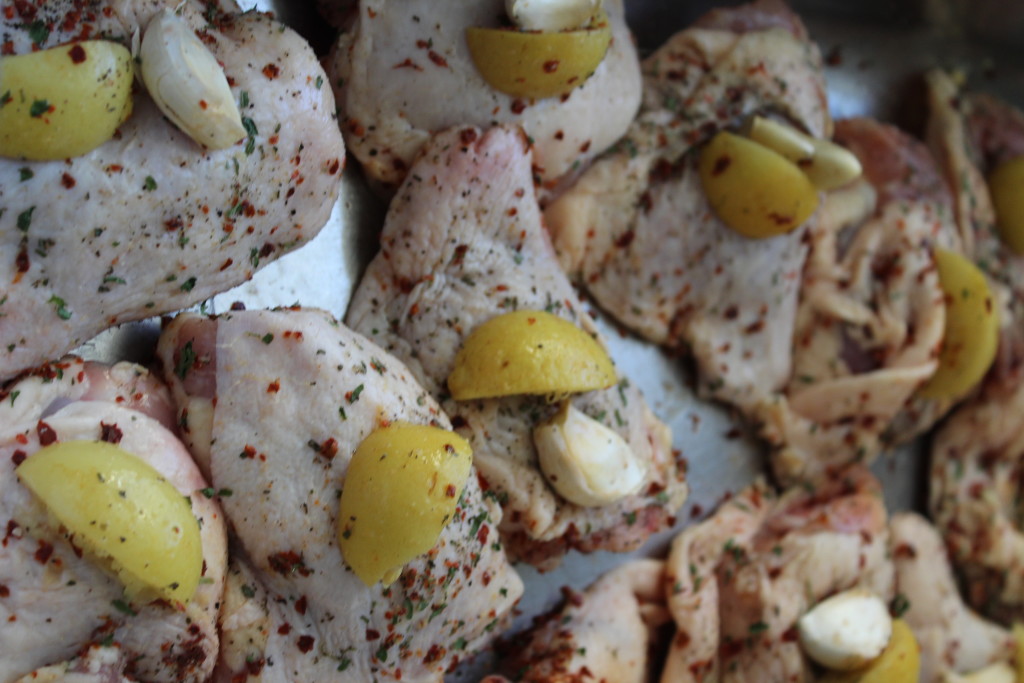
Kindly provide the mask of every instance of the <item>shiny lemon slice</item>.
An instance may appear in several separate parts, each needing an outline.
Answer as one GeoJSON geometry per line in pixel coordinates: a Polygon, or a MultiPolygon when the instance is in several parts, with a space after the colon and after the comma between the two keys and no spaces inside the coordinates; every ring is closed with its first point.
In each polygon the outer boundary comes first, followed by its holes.
{"type": "Polygon", "coordinates": [[[453,432],[439,428],[402,422],[396,422],[370,433],[358,446],[348,467],[341,495],[338,528],[338,542],[345,560],[359,578],[369,587],[380,581],[389,584],[398,578],[404,565],[432,548],[454,512],[471,470],[472,452],[467,441],[453,432]]]}
{"type": "Polygon", "coordinates": [[[102,560],[108,561],[132,597],[140,596],[150,589],[167,600],[185,602],[191,599],[199,583],[203,561],[199,526],[187,499],[146,462],[116,446],[105,442],[69,441],[46,446],[25,460],[15,471],[21,482],[41,500],[52,514],[73,536],[73,542],[102,560]]]}
{"type": "Polygon", "coordinates": [[[729,132],[723,131],[716,134],[700,153],[698,168],[704,190],[713,211],[729,227],[748,238],[767,238],[791,231],[805,222],[817,208],[819,200],[818,190],[800,168],[780,154],[754,141],[729,132]]]}
{"type": "Polygon", "coordinates": [[[936,266],[946,301],[946,320],[944,336],[937,371],[919,391],[921,397],[938,399],[958,399],[971,390],[983,377],[994,360],[998,344],[999,322],[994,300],[986,278],[980,269],[959,253],[943,249],[935,249],[936,266]]]}
{"type": "Polygon", "coordinates": [[[63,45],[23,55],[0,57],[0,156],[38,160],[56,160],[82,155],[110,139],[132,110],[131,90],[134,76],[130,51],[122,45],[108,41],[94,40],[63,45]]]}
{"type": "Polygon", "coordinates": [[[989,176],[988,183],[996,215],[997,230],[1004,243],[1016,254],[1024,254],[1024,155],[1004,163],[996,168],[989,176]]]}
{"type": "Polygon", "coordinates": [[[903,619],[893,619],[892,635],[887,646],[878,657],[861,669],[842,672],[828,672],[818,680],[822,683],[912,683],[918,680],[920,669],[920,658],[919,647],[913,632],[903,619]]]}
{"type": "Polygon", "coordinates": [[[527,32],[511,29],[471,27],[466,30],[466,38],[471,58],[485,81],[495,89],[512,96],[539,99],[567,94],[585,82],[599,66],[607,51],[611,40],[611,30],[607,15],[603,11],[588,28],[554,32],[527,32]]]}
{"type": "Polygon", "coordinates": [[[448,387],[454,399],[463,400],[521,394],[562,395],[610,387],[617,381],[614,367],[606,351],[591,335],[567,320],[543,311],[519,310],[492,318],[475,329],[466,339],[455,360],[455,366],[448,378],[448,387]]]}

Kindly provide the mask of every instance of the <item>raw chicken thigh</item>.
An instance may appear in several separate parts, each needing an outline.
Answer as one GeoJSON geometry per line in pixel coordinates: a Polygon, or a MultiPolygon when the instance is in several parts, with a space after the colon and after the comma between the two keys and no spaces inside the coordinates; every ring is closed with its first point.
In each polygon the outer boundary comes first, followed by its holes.
{"type": "Polygon", "coordinates": [[[453,0],[440,4],[431,0],[416,0],[394,3],[383,0],[362,0],[334,49],[328,67],[343,119],[342,128],[348,147],[370,177],[394,188],[403,180],[417,153],[434,133],[455,125],[485,126],[501,123],[521,125],[534,144],[534,172],[546,189],[613,144],[629,126],[640,102],[640,76],[636,51],[625,20],[623,0],[607,0],[604,5],[611,23],[612,40],[606,56],[589,79],[566,95],[535,99],[515,97],[498,91],[484,80],[471,58],[465,32],[470,27],[496,27],[506,20],[504,0],[453,0]]]}
{"type": "Polygon", "coordinates": [[[71,358],[42,366],[4,389],[0,406],[0,523],[5,531],[0,550],[0,681],[35,680],[71,680],[97,683],[122,680],[174,683],[208,681],[218,654],[217,614],[223,593],[227,561],[226,529],[220,507],[207,493],[208,486],[175,433],[174,412],[166,387],[141,367],[124,362],[110,367],[71,358]],[[79,439],[114,443],[151,465],[190,502],[193,515],[199,520],[203,571],[195,596],[185,604],[159,599],[146,602],[129,600],[119,579],[84,553],[73,535],[59,523],[20,481],[14,469],[45,445],[79,439]]]}
{"type": "Polygon", "coordinates": [[[319,310],[233,312],[213,319],[187,313],[174,319],[161,335],[158,351],[179,408],[180,420],[198,460],[208,469],[213,486],[234,491],[222,501],[235,538],[221,623],[222,639],[219,680],[296,681],[441,681],[445,671],[492,640],[523,590],[521,582],[508,563],[496,532],[501,510],[484,497],[472,472],[453,516],[430,551],[406,564],[395,584],[366,586],[349,568],[337,542],[339,502],[354,449],[372,432],[398,420],[449,429],[449,420],[400,362],[319,310]]]}
{"type": "Polygon", "coordinates": [[[715,11],[671,39],[643,63],[644,97],[641,111],[622,141],[590,167],[577,184],[547,210],[546,215],[562,265],[582,282],[600,305],[632,330],[658,344],[690,350],[697,361],[700,394],[748,408],[781,388],[790,377],[792,343],[802,268],[807,253],[805,226],[768,239],[750,239],[728,228],[712,211],[697,171],[697,148],[720,130],[736,126],[750,114],[779,115],[816,138],[829,137],[832,125],[827,109],[820,55],[798,18],[779,1],[761,0],[748,5],[715,11]]]}
{"type": "Polygon", "coordinates": [[[934,374],[944,331],[945,305],[932,251],[934,246],[954,247],[959,242],[951,210],[951,195],[925,146],[891,126],[867,119],[852,119],[837,122],[835,140],[857,154],[864,168],[864,179],[827,195],[819,220],[808,232],[810,252],[804,272],[796,323],[792,375],[781,393],[755,411],[762,435],[773,446],[772,467],[781,481],[819,478],[829,469],[855,460],[869,463],[887,443],[905,441],[927,430],[952,402],[917,399],[914,392],[934,374]]]}
{"type": "Polygon", "coordinates": [[[0,2],[0,32],[5,47],[18,54],[96,35],[126,44],[163,7],[176,7],[223,66],[249,135],[230,148],[214,151],[201,146],[169,122],[142,88],[134,95],[134,110],[113,138],[90,152],[67,160],[32,162],[0,158],[0,369],[0,379],[61,355],[109,326],[183,308],[248,279],[261,266],[314,237],[327,220],[339,190],[345,150],[337,127],[333,97],[317,58],[302,38],[267,16],[253,12],[239,13],[234,3],[168,2],[153,0],[83,3],[66,0],[0,2]],[[28,29],[38,22],[49,28],[43,39],[28,29]]]}
{"type": "MultiPolygon", "coordinates": [[[[628,562],[610,571],[581,593],[565,588],[565,607],[542,617],[527,633],[517,635],[508,646],[513,652],[506,668],[516,672],[515,680],[530,683],[585,680],[612,681],[619,683],[646,683],[657,665],[648,654],[656,640],[657,629],[668,621],[662,589],[664,564],[661,560],[641,559],[628,562]]],[[[497,675],[486,678],[484,683],[506,683],[507,679],[497,675]]]]}
{"type": "Polygon", "coordinates": [[[759,482],[726,501],[710,519],[685,529],[674,541],[665,568],[665,588],[669,609],[677,626],[661,681],[676,683],[680,681],[811,681],[811,665],[796,636],[796,620],[826,596],[857,586],[888,600],[893,595],[894,569],[888,555],[888,532],[879,483],[865,470],[854,466],[815,489],[798,487],[777,497],[759,482]]]}
{"type": "Polygon", "coordinates": [[[544,568],[555,566],[568,549],[626,551],[637,547],[652,533],[668,526],[686,496],[684,474],[673,456],[668,428],[652,415],[637,387],[621,376],[614,387],[573,395],[571,406],[620,435],[644,476],[639,491],[603,505],[583,506],[570,502],[556,491],[540,469],[533,429],[559,410],[546,396],[525,394],[460,401],[453,400],[445,382],[468,335],[481,324],[511,310],[546,311],[571,322],[596,337],[595,325],[559,267],[543,226],[532,184],[531,157],[521,131],[501,127],[482,132],[474,128],[451,129],[432,139],[390,206],[381,238],[381,251],[369,266],[351,301],[347,322],[407,363],[420,382],[440,401],[459,432],[471,442],[484,490],[502,503],[504,514],[500,529],[512,556],[544,568]]]}

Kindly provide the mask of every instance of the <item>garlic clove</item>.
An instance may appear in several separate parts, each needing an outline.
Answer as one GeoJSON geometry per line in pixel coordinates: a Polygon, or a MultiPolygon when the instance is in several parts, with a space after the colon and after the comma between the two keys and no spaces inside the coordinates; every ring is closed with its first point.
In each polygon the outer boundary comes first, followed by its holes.
{"type": "Polygon", "coordinates": [[[602,0],[505,0],[505,5],[508,16],[522,30],[553,32],[587,27],[602,8],[602,0]]]}
{"type": "Polygon", "coordinates": [[[879,656],[889,642],[893,627],[892,620],[885,602],[878,596],[865,589],[852,589],[833,596],[819,603],[800,618],[797,625],[800,642],[809,657],[826,668],[843,671],[859,668],[879,656]]]}
{"type": "Polygon", "coordinates": [[[862,167],[857,157],[848,150],[828,140],[814,138],[778,121],[756,116],[750,122],[746,135],[751,139],[775,151],[798,165],[818,189],[827,191],[843,186],[862,175],[862,167]]]}
{"type": "Polygon", "coordinates": [[[536,427],[533,434],[541,469],[551,486],[565,499],[582,506],[599,506],[611,503],[638,492],[645,482],[645,469],[626,442],[620,435],[577,409],[566,400],[554,417],[536,427]]]}
{"type": "Polygon", "coordinates": [[[142,80],[158,107],[172,123],[200,144],[212,149],[223,149],[233,145],[246,136],[246,131],[223,70],[214,56],[198,38],[188,23],[171,9],[164,8],[151,19],[142,38],[139,55],[142,80]]]}

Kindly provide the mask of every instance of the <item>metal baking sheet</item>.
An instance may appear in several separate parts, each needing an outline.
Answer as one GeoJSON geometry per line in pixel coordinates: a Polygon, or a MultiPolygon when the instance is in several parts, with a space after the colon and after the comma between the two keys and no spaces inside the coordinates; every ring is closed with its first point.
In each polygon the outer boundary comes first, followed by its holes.
{"type": "MultiPolygon", "coordinates": [[[[1021,52],[1006,42],[1005,14],[986,14],[985,7],[1003,8],[1008,3],[972,1],[970,21],[965,0],[879,1],[850,3],[839,0],[801,0],[793,2],[825,56],[830,102],[834,117],[874,116],[919,134],[925,117],[922,72],[934,66],[964,68],[975,86],[1024,105],[1024,83],[1021,52]]],[[[653,409],[674,431],[674,444],[687,460],[691,495],[674,528],[657,535],[636,553],[625,555],[602,552],[586,555],[571,552],[559,569],[543,575],[526,566],[517,566],[526,588],[511,631],[528,627],[533,617],[554,607],[560,599],[562,585],[582,589],[603,573],[633,556],[660,556],[679,529],[711,511],[726,493],[738,490],[764,471],[763,450],[725,406],[699,400],[691,390],[692,376],[686,362],[628,334],[591,306],[619,366],[644,392],[653,409]]],[[[212,299],[199,308],[211,313],[224,312],[236,301],[253,308],[299,304],[324,308],[341,319],[361,272],[374,253],[386,207],[365,185],[354,161],[350,161],[343,178],[343,190],[327,226],[312,243],[261,270],[251,281],[212,299]]],[[[921,440],[881,457],[873,468],[881,477],[889,510],[924,509],[927,442],[921,440]]],[[[628,0],[628,18],[643,56],[718,2],[667,3],[656,0],[628,0]]],[[[159,321],[150,320],[106,331],[79,351],[88,358],[109,361],[124,359],[147,362],[159,329],[159,321]]],[[[282,0],[243,1],[242,6],[272,12],[305,35],[322,55],[332,38],[310,3],[282,0]]],[[[486,651],[451,675],[449,682],[474,681],[492,670],[493,655],[486,651]]],[[[1024,28],[1023,9],[1011,18],[1024,28]]]]}

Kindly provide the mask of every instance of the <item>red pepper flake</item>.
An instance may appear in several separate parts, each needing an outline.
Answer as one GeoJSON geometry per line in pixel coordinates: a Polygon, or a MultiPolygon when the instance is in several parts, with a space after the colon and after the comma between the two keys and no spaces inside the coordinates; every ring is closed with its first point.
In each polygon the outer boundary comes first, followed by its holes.
{"type": "Polygon", "coordinates": [[[516,98],[509,107],[512,113],[517,115],[521,114],[526,108],[526,102],[520,98],[516,98]]]}
{"type": "Polygon", "coordinates": [[[302,595],[295,603],[295,609],[298,614],[303,615],[307,612],[307,599],[305,595],[302,595]]]}
{"type": "Polygon", "coordinates": [[[69,50],[68,55],[74,64],[80,64],[84,62],[87,56],[84,48],[80,44],[76,44],[69,50]]]}
{"type": "Polygon", "coordinates": [[[293,551],[283,551],[268,556],[268,562],[272,570],[284,576],[295,574],[306,577],[312,574],[311,570],[305,567],[302,555],[293,551]]]}
{"type": "Polygon", "coordinates": [[[296,642],[299,649],[304,654],[309,652],[314,648],[315,637],[308,635],[303,635],[298,638],[296,642]]]}
{"type": "Polygon", "coordinates": [[[176,216],[170,219],[169,219],[164,222],[165,229],[169,232],[173,232],[182,228],[184,224],[180,216],[176,216]]]}
{"type": "Polygon", "coordinates": [[[2,547],[7,547],[9,540],[13,538],[16,539],[21,537],[15,533],[21,528],[15,520],[8,520],[7,527],[5,535],[2,541],[2,547]]]}
{"type": "Polygon", "coordinates": [[[54,547],[49,543],[43,540],[38,540],[38,547],[34,555],[35,560],[41,564],[46,564],[50,559],[54,551],[54,547]]]}
{"type": "Polygon", "coordinates": [[[446,60],[443,56],[432,50],[428,50],[428,55],[429,59],[436,65],[440,67],[447,68],[448,64],[446,60]]]}
{"type": "Polygon", "coordinates": [[[588,152],[592,144],[590,140],[588,140],[582,144],[579,149],[580,153],[584,153],[588,152]]]}
{"type": "Polygon", "coordinates": [[[276,65],[272,63],[269,63],[263,67],[262,72],[265,77],[271,80],[276,79],[280,74],[280,68],[276,65]]]}
{"type": "Polygon", "coordinates": [[[768,214],[768,218],[777,226],[788,226],[794,224],[794,217],[780,214],[776,212],[772,212],[768,214]]]}
{"type": "Polygon", "coordinates": [[[278,393],[280,390],[280,384],[279,380],[275,380],[269,384],[267,389],[267,393],[278,393]]]}
{"type": "Polygon", "coordinates": [[[115,424],[108,424],[101,421],[101,440],[108,443],[119,444],[123,437],[123,431],[115,424]]]}
{"type": "Polygon", "coordinates": [[[16,256],[15,261],[16,269],[19,274],[27,272],[30,267],[30,261],[27,246],[22,246],[16,256]]]}
{"type": "Polygon", "coordinates": [[[745,328],[744,331],[747,334],[755,334],[760,332],[765,328],[765,323],[763,320],[759,320],[752,323],[745,328]]]}
{"type": "Polygon", "coordinates": [[[423,68],[411,60],[411,58],[406,58],[404,61],[396,64],[392,67],[393,69],[410,68],[421,73],[424,69],[423,68]]]}
{"type": "Polygon", "coordinates": [[[75,187],[76,183],[76,179],[72,176],[66,172],[62,174],[61,182],[62,186],[66,189],[71,189],[75,187]]]}
{"type": "Polygon", "coordinates": [[[47,446],[57,441],[57,434],[48,424],[40,420],[37,424],[37,430],[39,441],[42,446],[47,446]]]}
{"type": "Polygon", "coordinates": [[[446,497],[451,498],[456,497],[457,493],[457,487],[453,484],[449,483],[446,488],[445,493],[446,497]]]}
{"type": "Polygon", "coordinates": [[[368,628],[366,631],[366,637],[367,641],[374,641],[380,639],[381,635],[377,630],[368,628]]]}
{"type": "Polygon", "coordinates": [[[559,60],[547,60],[543,65],[543,71],[548,74],[555,73],[558,69],[560,64],[559,60]]]}
{"type": "Polygon", "coordinates": [[[10,591],[8,586],[0,584],[0,598],[6,598],[10,596],[10,591]]]}
{"type": "Polygon", "coordinates": [[[478,133],[476,129],[472,128],[465,128],[460,133],[460,140],[464,145],[468,145],[476,141],[478,137],[478,133]]]}
{"type": "Polygon", "coordinates": [[[27,455],[25,451],[18,449],[13,452],[11,459],[15,467],[19,466],[27,457],[27,455]]]}
{"type": "Polygon", "coordinates": [[[468,252],[469,246],[465,244],[460,244],[455,247],[454,253],[450,263],[453,265],[460,265],[463,263],[465,255],[468,252]]]}
{"type": "Polygon", "coordinates": [[[446,649],[438,644],[432,644],[428,650],[422,661],[425,664],[432,664],[437,662],[444,658],[446,654],[446,649]]]}
{"type": "Polygon", "coordinates": [[[9,40],[5,40],[0,46],[0,55],[14,55],[14,46],[13,41],[9,40]]]}
{"type": "Polygon", "coordinates": [[[332,460],[337,454],[339,450],[338,441],[332,437],[324,441],[319,448],[319,454],[328,460],[332,460]]]}
{"type": "Polygon", "coordinates": [[[250,445],[246,445],[243,449],[242,453],[240,454],[240,458],[245,459],[255,459],[256,453],[256,449],[250,445]]]}
{"type": "Polygon", "coordinates": [[[783,642],[796,642],[798,638],[798,631],[796,626],[792,626],[781,634],[780,639],[783,642]]]}
{"type": "Polygon", "coordinates": [[[631,244],[635,237],[635,232],[632,230],[627,230],[615,240],[614,244],[617,248],[624,249],[628,247],[631,244]]]}
{"type": "Polygon", "coordinates": [[[286,622],[277,629],[277,633],[280,635],[288,635],[291,631],[291,625],[286,622]]]}
{"type": "Polygon", "coordinates": [[[223,271],[229,268],[233,263],[233,259],[229,258],[225,260],[225,262],[220,266],[219,271],[223,271]]]}
{"type": "Polygon", "coordinates": [[[489,526],[485,524],[480,527],[480,528],[477,534],[477,538],[478,542],[482,545],[486,545],[489,534],[489,526]]]}
{"type": "Polygon", "coordinates": [[[731,164],[731,158],[727,155],[723,155],[715,160],[712,170],[712,176],[718,176],[725,172],[731,164]]]}
{"type": "Polygon", "coordinates": [[[335,158],[330,163],[327,170],[330,175],[336,175],[340,171],[341,167],[341,163],[339,159],[335,158]]]}
{"type": "Polygon", "coordinates": [[[123,166],[118,164],[111,164],[106,167],[106,171],[109,173],[118,173],[123,171],[123,166]]]}

